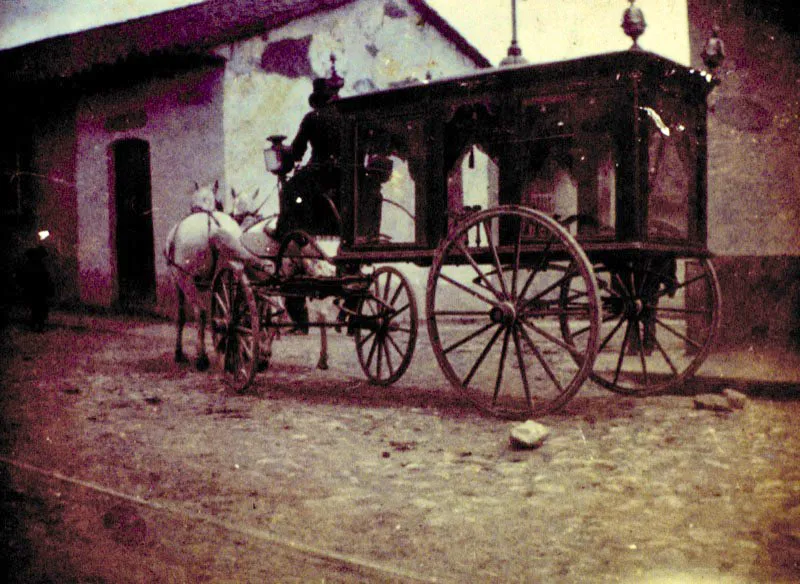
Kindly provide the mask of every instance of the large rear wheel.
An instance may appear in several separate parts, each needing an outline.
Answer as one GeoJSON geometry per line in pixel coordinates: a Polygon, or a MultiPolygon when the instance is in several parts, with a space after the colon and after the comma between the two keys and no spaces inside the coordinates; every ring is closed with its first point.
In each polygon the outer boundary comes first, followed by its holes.
{"type": "Polygon", "coordinates": [[[505,418],[520,419],[544,415],[564,405],[574,396],[591,372],[598,344],[600,308],[592,266],[574,238],[553,219],[537,211],[517,206],[503,206],[477,213],[457,226],[438,247],[429,275],[426,302],[429,335],[434,353],[445,375],[454,387],[483,411],[505,418]],[[561,287],[572,281],[580,281],[585,294],[581,303],[563,305],[560,301],[561,287]],[[565,342],[559,332],[560,320],[566,320],[585,332],[573,342],[565,342]]]}
{"type": "MultiPolygon", "coordinates": [[[[710,259],[679,259],[667,257],[643,257],[624,260],[610,261],[595,267],[603,310],[599,351],[592,376],[593,381],[612,391],[624,394],[644,396],[673,391],[694,374],[708,355],[719,329],[721,306],[721,295],[716,274],[710,259]]],[[[579,283],[562,286],[562,307],[567,308],[584,302],[585,294],[579,283]]],[[[561,323],[563,337],[571,344],[580,342],[586,332],[565,319],[561,323]]]]}

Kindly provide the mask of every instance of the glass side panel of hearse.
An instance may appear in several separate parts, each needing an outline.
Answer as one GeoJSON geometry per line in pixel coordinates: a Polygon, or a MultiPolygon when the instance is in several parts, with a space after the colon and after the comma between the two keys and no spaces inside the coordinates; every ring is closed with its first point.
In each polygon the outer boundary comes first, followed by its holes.
{"type": "Polygon", "coordinates": [[[697,109],[692,107],[678,96],[667,93],[660,93],[644,99],[640,111],[642,141],[647,143],[646,157],[647,195],[647,239],[651,241],[701,239],[697,232],[701,227],[697,224],[700,194],[703,167],[699,159],[700,140],[703,134],[697,109]]]}
{"type": "Polygon", "coordinates": [[[354,206],[355,244],[385,247],[410,246],[424,242],[425,209],[422,203],[425,199],[426,160],[427,156],[425,124],[424,117],[410,115],[383,115],[367,117],[358,121],[355,128],[355,170],[353,178],[356,202],[354,206]]]}
{"type": "Polygon", "coordinates": [[[571,233],[579,237],[599,240],[615,238],[618,212],[619,146],[622,122],[618,106],[613,99],[589,95],[530,95],[520,92],[506,105],[463,104],[454,109],[445,124],[445,166],[451,222],[472,211],[501,204],[519,204],[539,210],[564,223],[571,233]]]}

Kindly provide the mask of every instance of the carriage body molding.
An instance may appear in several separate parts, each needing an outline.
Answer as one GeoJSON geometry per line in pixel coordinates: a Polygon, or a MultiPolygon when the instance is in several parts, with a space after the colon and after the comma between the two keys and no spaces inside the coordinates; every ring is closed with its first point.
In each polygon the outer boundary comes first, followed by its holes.
{"type": "MultiPolygon", "coordinates": [[[[625,51],[548,64],[502,68],[341,99],[336,104],[343,117],[341,210],[343,237],[339,258],[342,262],[407,261],[429,265],[439,244],[457,223],[479,208],[510,204],[538,209],[564,223],[588,253],[654,253],[680,257],[707,256],[706,144],[706,97],[713,86],[709,75],[644,51],[625,51]]],[[[535,244],[536,234],[527,234],[528,241],[535,244]]]]}

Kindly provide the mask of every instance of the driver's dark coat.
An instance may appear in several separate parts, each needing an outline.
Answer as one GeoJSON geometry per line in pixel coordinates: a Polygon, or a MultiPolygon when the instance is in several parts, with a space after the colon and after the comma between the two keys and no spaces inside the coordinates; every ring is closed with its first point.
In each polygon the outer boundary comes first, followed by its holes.
{"type": "Polygon", "coordinates": [[[312,149],[309,165],[317,166],[328,165],[336,165],[338,161],[341,132],[341,118],[335,108],[330,106],[325,106],[306,114],[301,123],[297,134],[291,144],[291,150],[292,158],[296,161],[300,161],[303,157],[309,143],[312,149]]]}
{"type": "Polygon", "coordinates": [[[298,161],[305,155],[308,145],[312,146],[309,163],[296,172],[283,189],[279,221],[277,228],[279,237],[294,229],[301,229],[313,235],[339,235],[339,187],[340,179],[339,156],[341,129],[341,118],[337,110],[330,106],[323,106],[306,114],[302,121],[297,134],[290,146],[290,153],[293,160],[298,161]]]}

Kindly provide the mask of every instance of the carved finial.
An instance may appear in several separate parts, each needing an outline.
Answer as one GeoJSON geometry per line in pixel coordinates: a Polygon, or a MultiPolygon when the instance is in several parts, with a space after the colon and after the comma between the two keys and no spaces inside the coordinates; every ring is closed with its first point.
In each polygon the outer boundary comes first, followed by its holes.
{"type": "Polygon", "coordinates": [[[632,50],[640,50],[637,40],[644,32],[647,25],[642,10],[634,5],[636,0],[629,0],[630,6],[624,11],[621,26],[626,35],[633,39],[633,45],[629,48],[632,50]]]}
{"type": "Polygon", "coordinates": [[[512,40],[507,52],[507,56],[500,61],[500,66],[504,66],[526,64],[527,60],[522,57],[522,51],[517,42],[517,29],[516,6],[516,0],[512,0],[512,40]]]}
{"type": "Polygon", "coordinates": [[[344,84],[344,80],[338,73],[336,69],[336,57],[334,53],[330,53],[330,60],[331,64],[330,69],[330,73],[327,82],[328,87],[335,92],[337,92],[342,88],[344,84]]]}
{"type": "Polygon", "coordinates": [[[718,25],[714,23],[711,35],[706,42],[701,55],[703,61],[709,71],[713,74],[725,59],[725,48],[724,43],[719,36],[720,29],[718,25]]]}

